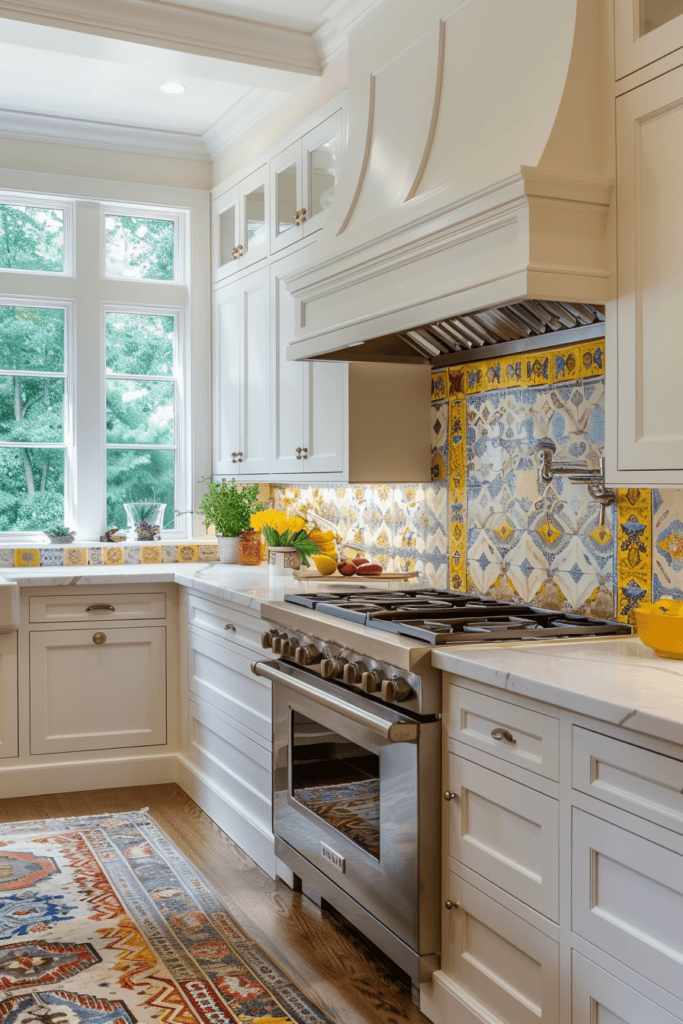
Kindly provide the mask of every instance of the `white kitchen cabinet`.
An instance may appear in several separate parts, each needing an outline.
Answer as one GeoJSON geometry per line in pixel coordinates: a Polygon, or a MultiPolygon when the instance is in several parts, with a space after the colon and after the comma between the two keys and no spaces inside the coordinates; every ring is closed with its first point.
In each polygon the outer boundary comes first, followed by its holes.
{"type": "Polygon", "coordinates": [[[572,1024],[678,1024],[680,1018],[675,1017],[604,970],[574,951],[572,959],[572,1007],[571,1014],[572,1024]]]}
{"type": "Polygon", "coordinates": [[[270,400],[269,271],[266,265],[222,286],[214,295],[214,327],[213,474],[227,476],[249,475],[259,477],[267,476],[270,471],[270,400]]]}
{"type": "Polygon", "coordinates": [[[447,842],[450,856],[554,921],[558,921],[558,801],[464,758],[451,753],[447,789],[457,795],[449,802],[448,831],[447,842]]]}
{"type": "Polygon", "coordinates": [[[344,363],[301,363],[287,360],[286,349],[294,337],[295,303],[288,290],[285,281],[286,275],[300,268],[310,257],[310,245],[304,249],[289,254],[271,264],[271,332],[274,348],[272,362],[272,386],[273,405],[271,470],[274,475],[342,473],[344,468],[345,423],[347,411],[348,368],[344,363]]]}
{"type": "Polygon", "coordinates": [[[162,625],[135,627],[107,625],[88,628],[30,632],[30,700],[31,754],[54,753],[166,744],[166,628],[162,625]]]}
{"type": "Polygon", "coordinates": [[[613,323],[607,335],[607,475],[609,482],[621,486],[680,486],[683,482],[683,419],[678,386],[679,362],[676,340],[683,315],[683,293],[680,286],[680,242],[683,231],[683,204],[679,195],[683,167],[683,68],[678,68],[616,98],[617,167],[617,279],[616,328],[613,323]]]}
{"type": "Polygon", "coordinates": [[[629,74],[652,64],[659,59],[683,47],[683,0],[615,0],[614,6],[615,24],[615,78],[620,79],[629,74]]]}
{"type": "Polygon", "coordinates": [[[287,146],[270,161],[270,188],[272,200],[272,210],[270,247],[273,254],[310,236],[322,227],[327,209],[331,202],[336,182],[337,165],[343,148],[343,111],[339,109],[309,131],[301,138],[287,146]]]}
{"type": "Polygon", "coordinates": [[[16,757],[18,753],[18,674],[17,651],[17,633],[0,634],[0,758],[16,757]]]}
{"type": "Polygon", "coordinates": [[[271,828],[271,761],[272,739],[271,683],[251,671],[252,663],[265,655],[259,637],[269,627],[254,610],[219,600],[211,600],[189,593],[182,603],[185,659],[183,670],[184,685],[181,695],[184,719],[178,780],[186,791],[248,855],[274,878],[276,871],[273,834],[271,828]]]}
{"type": "Polygon", "coordinates": [[[220,281],[235,273],[246,269],[255,263],[269,256],[269,210],[268,165],[264,163],[215,200],[213,211],[213,252],[214,281],[220,281]]]}
{"type": "Polygon", "coordinates": [[[559,944],[514,914],[451,871],[447,878],[444,895],[453,905],[450,909],[444,907],[441,968],[452,984],[459,997],[459,1006],[449,1019],[467,1024],[482,1020],[507,1022],[511,1024],[557,1024],[559,1003],[559,944]]]}

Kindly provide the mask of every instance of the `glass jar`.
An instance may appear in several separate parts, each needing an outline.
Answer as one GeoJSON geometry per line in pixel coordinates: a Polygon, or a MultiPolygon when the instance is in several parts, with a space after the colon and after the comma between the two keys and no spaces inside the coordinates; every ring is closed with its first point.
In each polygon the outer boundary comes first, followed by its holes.
{"type": "Polygon", "coordinates": [[[249,530],[240,534],[239,541],[239,562],[243,565],[259,565],[261,561],[262,551],[262,546],[261,531],[249,530]]]}

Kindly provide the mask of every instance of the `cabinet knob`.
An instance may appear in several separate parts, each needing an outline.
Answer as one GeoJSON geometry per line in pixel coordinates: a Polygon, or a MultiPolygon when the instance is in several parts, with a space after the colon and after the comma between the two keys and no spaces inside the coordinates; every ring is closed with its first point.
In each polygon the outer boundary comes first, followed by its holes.
{"type": "Polygon", "coordinates": [[[243,247],[240,243],[232,249],[231,254],[234,259],[236,259],[243,255],[243,247]]]}
{"type": "Polygon", "coordinates": [[[516,744],[516,740],[513,735],[509,730],[498,727],[491,730],[491,736],[497,740],[504,740],[512,744],[516,744]]]}
{"type": "Polygon", "coordinates": [[[452,901],[447,899],[445,902],[445,906],[447,910],[458,909],[460,905],[457,901],[452,901]]]}
{"type": "Polygon", "coordinates": [[[457,799],[457,794],[453,792],[447,791],[446,790],[444,794],[444,798],[447,802],[452,800],[457,799]]]}
{"type": "Polygon", "coordinates": [[[93,634],[93,642],[98,645],[103,644],[106,640],[106,634],[102,632],[97,632],[93,634]]]}

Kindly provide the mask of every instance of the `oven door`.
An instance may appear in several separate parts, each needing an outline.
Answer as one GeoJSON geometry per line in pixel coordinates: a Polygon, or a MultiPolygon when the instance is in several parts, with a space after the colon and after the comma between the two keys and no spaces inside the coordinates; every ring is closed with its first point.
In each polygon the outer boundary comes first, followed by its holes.
{"type": "Polygon", "coordinates": [[[412,948],[418,952],[423,942],[433,942],[433,936],[422,935],[428,915],[419,913],[420,882],[427,883],[429,898],[438,893],[438,830],[439,722],[421,723],[396,710],[325,681],[296,666],[275,662],[264,665],[273,683],[273,832],[412,948]]]}

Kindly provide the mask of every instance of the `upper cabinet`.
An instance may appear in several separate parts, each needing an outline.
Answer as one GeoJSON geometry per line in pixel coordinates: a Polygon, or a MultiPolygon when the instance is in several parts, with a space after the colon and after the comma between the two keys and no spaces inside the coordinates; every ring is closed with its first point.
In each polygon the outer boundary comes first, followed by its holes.
{"type": "Polygon", "coordinates": [[[298,140],[288,146],[270,161],[271,174],[270,181],[272,214],[270,228],[271,253],[275,253],[312,234],[321,228],[325,212],[331,204],[335,189],[338,164],[343,146],[343,122],[342,111],[338,110],[298,140]]]}
{"type": "Polygon", "coordinates": [[[683,0],[615,0],[615,77],[620,79],[683,47],[683,0]]]}
{"type": "Polygon", "coordinates": [[[683,204],[679,190],[683,172],[683,67],[678,67],[616,98],[617,172],[617,299],[608,309],[606,397],[607,479],[618,486],[683,486],[683,422],[678,385],[678,339],[683,312],[683,294],[680,283],[681,241],[683,234],[683,204]]]}
{"type": "Polygon", "coordinates": [[[332,101],[259,159],[258,163],[227,180],[213,190],[212,211],[213,258],[213,278],[214,284],[309,237],[322,227],[335,190],[337,169],[344,143],[344,116],[342,97],[332,101]]]}
{"type": "Polygon", "coordinates": [[[269,255],[269,212],[268,164],[263,164],[226,192],[214,203],[213,218],[214,262],[214,280],[221,280],[237,271],[245,269],[269,255]]]}

